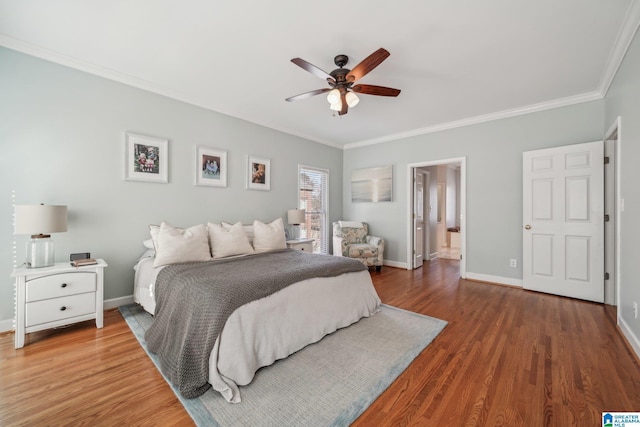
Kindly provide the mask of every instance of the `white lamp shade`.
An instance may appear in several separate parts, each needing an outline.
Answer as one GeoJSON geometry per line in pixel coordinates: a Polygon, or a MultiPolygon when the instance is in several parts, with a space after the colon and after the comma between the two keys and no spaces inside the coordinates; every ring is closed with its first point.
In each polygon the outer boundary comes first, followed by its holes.
{"type": "Polygon", "coordinates": [[[304,209],[300,210],[301,209],[291,209],[293,210],[288,210],[288,224],[295,225],[301,224],[305,222],[305,217],[306,213],[304,209]]]}
{"type": "Polygon", "coordinates": [[[14,234],[28,234],[32,235],[54,233],[67,231],[67,206],[43,205],[15,205],[15,225],[14,234]]]}
{"type": "Polygon", "coordinates": [[[355,107],[359,102],[359,97],[353,92],[348,92],[346,95],[345,99],[349,107],[355,107]]]}
{"type": "Polygon", "coordinates": [[[331,104],[336,104],[340,102],[341,97],[340,90],[338,89],[332,89],[332,90],[328,92],[327,99],[327,101],[331,104]]]}

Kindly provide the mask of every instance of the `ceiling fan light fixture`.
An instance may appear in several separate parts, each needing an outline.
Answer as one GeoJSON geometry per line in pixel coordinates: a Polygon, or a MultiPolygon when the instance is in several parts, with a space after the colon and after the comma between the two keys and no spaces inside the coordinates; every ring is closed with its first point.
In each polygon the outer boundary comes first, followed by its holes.
{"type": "Polygon", "coordinates": [[[334,104],[340,104],[340,97],[341,95],[339,89],[335,88],[328,92],[327,99],[328,102],[333,105],[334,104]]]}
{"type": "Polygon", "coordinates": [[[348,92],[345,97],[347,104],[350,108],[355,107],[359,102],[359,97],[353,92],[348,92]]]}
{"type": "Polygon", "coordinates": [[[330,105],[330,109],[334,111],[341,111],[342,107],[342,104],[340,100],[339,99],[337,103],[333,103],[330,105]]]}

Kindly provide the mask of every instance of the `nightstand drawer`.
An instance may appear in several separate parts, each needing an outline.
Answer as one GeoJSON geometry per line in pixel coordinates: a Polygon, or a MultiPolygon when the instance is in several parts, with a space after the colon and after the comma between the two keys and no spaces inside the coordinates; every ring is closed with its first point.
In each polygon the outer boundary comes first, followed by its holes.
{"type": "Polygon", "coordinates": [[[83,293],[96,291],[96,274],[92,272],[75,272],[71,273],[56,274],[26,281],[26,302],[30,302],[72,295],[83,293]]]}
{"type": "Polygon", "coordinates": [[[27,328],[32,326],[45,323],[88,314],[95,313],[96,296],[95,291],[81,294],[32,302],[26,304],[26,326],[27,328]]]}
{"type": "Polygon", "coordinates": [[[303,251],[311,253],[313,252],[313,247],[311,243],[300,243],[291,245],[290,244],[290,248],[301,251],[303,251]]]}

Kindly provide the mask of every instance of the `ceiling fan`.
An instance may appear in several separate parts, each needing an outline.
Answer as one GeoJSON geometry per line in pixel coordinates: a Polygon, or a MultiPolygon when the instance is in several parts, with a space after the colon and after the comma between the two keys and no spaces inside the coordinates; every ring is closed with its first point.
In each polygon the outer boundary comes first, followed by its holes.
{"type": "Polygon", "coordinates": [[[287,98],[289,102],[308,98],[315,95],[328,92],[327,99],[331,105],[331,110],[338,111],[339,116],[347,113],[349,107],[354,107],[360,101],[356,93],[372,95],[397,97],[401,90],[376,85],[354,84],[360,79],[382,63],[390,54],[386,49],[380,48],[362,61],[351,70],[343,67],[348,63],[349,57],[342,54],[335,57],[334,62],[339,68],[328,73],[300,58],[295,58],[290,61],[307,71],[327,81],[330,87],[308,92],[287,98]]]}

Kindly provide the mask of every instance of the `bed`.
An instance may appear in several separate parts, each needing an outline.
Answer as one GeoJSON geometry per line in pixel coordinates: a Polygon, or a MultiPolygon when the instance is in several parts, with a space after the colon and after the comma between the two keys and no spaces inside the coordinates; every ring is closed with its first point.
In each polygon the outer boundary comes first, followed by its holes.
{"type": "MultiPolygon", "coordinates": [[[[347,267],[349,271],[335,275],[323,272],[318,275],[328,277],[310,277],[295,281],[265,296],[242,305],[232,311],[221,330],[215,337],[215,342],[203,344],[199,337],[181,344],[179,359],[189,359],[192,346],[203,352],[202,347],[212,346],[203,368],[206,382],[195,387],[191,384],[184,385],[180,375],[169,376],[162,365],[163,372],[185,397],[195,397],[212,387],[230,403],[241,402],[240,387],[251,382],[257,370],[284,358],[310,344],[321,340],[324,336],[374,314],[379,310],[380,300],[373,286],[367,269],[353,264],[347,267]]],[[[163,277],[172,275],[171,271],[180,269],[179,275],[194,269],[215,264],[217,269],[224,264],[227,269],[236,272],[237,280],[243,282],[248,280],[244,275],[253,268],[263,272],[270,269],[276,272],[287,262],[303,266],[316,263],[334,262],[336,257],[309,254],[287,249],[230,257],[217,260],[154,267],[154,251],[148,250],[135,266],[134,300],[155,317],[153,327],[164,316],[165,325],[177,322],[173,313],[181,313],[198,302],[182,301],[194,286],[187,283],[181,291],[174,283],[176,279],[163,277]],[[170,304],[170,299],[179,300],[170,304]]],[[[164,344],[172,346],[174,342],[183,340],[181,333],[162,329],[155,336],[161,336],[160,343],[155,343],[156,350],[164,344]]],[[[183,335],[193,335],[193,325],[202,323],[199,318],[182,327],[190,332],[183,335]]],[[[262,281],[266,273],[254,275],[262,281]]]]}

